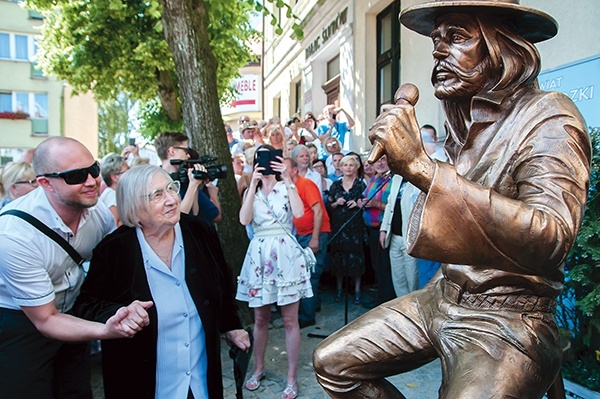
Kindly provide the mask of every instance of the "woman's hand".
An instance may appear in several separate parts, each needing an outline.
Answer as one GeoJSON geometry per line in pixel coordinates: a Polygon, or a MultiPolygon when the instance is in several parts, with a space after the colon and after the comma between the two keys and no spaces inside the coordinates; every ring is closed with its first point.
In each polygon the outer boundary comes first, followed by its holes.
{"type": "Polygon", "coordinates": [[[350,200],[346,202],[346,206],[351,209],[359,206],[356,200],[350,200]]]}
{"type": "Polygon", "coordinates": [[[385,243],[387,236],[387,232],[385,231],[380,231],[379,240],[379,242],[382,248],[387,248],[385,247],[385,243]]]}
{"type": "MultiPolygon", "coordinates": [[[[259,166],[257,162],[254,166],[254,171],[253,171],[251,180],[250,185],[251,187],[256,188],[257,184],[261,180],[263,176],[262,171],[266,170],[266,168],[259,166]]],[[[256,191],[254,190],[253,190],[251,191],[256,191]]]]}
{"type": "Polygon", "coordinates": [[[290,180],[289,169],[288,169],[286,164],[284,161],[283,157],[278,156],[277,158],[280,162],[271,161],[270,165],[273,170],[277,172],[281,173],[282,178],[285,180],[290,180]]]}
{"type": "Polygon", "coordinates": [[[339,197],[334,203],[338,206],[344,206],[346,204],[346,200],[342,197],[339,197]]]}
{"type": "Polygon", "coordinates": [[[242,350],[247,351],[250,347],[250,341],[248,332],[242,329],[238,329],[236,330],[232,330],[225,333],[226,338],[228,341],[242,350]]]}

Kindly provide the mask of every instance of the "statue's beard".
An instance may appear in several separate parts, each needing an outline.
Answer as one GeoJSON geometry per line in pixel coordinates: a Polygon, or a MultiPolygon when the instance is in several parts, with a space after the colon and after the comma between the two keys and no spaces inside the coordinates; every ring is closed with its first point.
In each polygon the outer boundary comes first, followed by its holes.
{"type": "Polygon", "coordinates": [[[438,99],[456,101],[463,99],[469,99],[478,93],[490,83],[488,77],[491,63],[488,56],[482,62],[475,67],[469,70],[464,70],[457,66],[443,60],[438,61],[434,67],[432,74],[431,80],[434,87],[434,94],[438,99]],[[447,79],[438,81],[437,77],[438,73],[445,73],[451,76],[454,75],[454,79],[447,79]]]}

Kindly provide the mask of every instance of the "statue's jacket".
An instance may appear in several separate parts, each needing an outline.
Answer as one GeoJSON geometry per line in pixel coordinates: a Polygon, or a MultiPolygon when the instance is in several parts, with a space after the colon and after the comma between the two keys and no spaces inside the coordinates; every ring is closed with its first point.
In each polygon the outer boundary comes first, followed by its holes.
{"type": "Polygon", "coordinates": [[[564,260],[576,237],[584,211],[588,190],[591,149],[585,121],[571,100],[562,93],[541,91],[532,87],[524,87],[514,92],[493,92],[473,98],[471,110],[472,123],[465,138],[460,138],[449,128],[445,148],[450,162],[436,161],[435,174],[429,191],[420,195],[412,212],[407,237],[408,250],[412,256],[440,261],[444,277],[470,293],[503,294],[523,294],[554,298],[563,290],[564,260]]]}

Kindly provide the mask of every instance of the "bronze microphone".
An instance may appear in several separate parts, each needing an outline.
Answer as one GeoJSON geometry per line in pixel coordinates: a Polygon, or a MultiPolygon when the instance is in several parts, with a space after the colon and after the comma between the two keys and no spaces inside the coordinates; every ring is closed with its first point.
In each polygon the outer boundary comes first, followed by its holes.
{"type": "MultiPolygon", "coordinates": [[[[418,101],[419,97],[419,91],[417,87],[413,84],[409,83],[405,83],[398,88],[394,96],[394,102],[396,105],[407,104],[411,105],[414,107],[418,101]]],[[[384,155],[383,146],[377,141],[375,141],[369,154],[367,160],[367,162],[371,164],[375,162],[384,155]]]]}

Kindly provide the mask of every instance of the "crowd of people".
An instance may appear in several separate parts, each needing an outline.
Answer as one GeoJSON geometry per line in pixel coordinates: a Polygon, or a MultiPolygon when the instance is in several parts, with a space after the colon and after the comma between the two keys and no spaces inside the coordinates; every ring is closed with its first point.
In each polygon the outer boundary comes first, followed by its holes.
{"type": "MultiPolygon", "coordinates": [[[[378,242],[390,189],[390,175],[383,159],[371,167],[356,153],[342,150],[346,135],[354,125],[351,116],[341,109],[328,106],[320,119],[308,112],[303,121],[295,114],[284,127],[277,117],[261,124],[241,117],[238,137],[226,123],[225,128],[242,203],[239,218],[251,240],[234,290],[231,269],[226,263],[214,225],[222,219],[217,182],[196,175],[207,170],[203,165],[184,161],[199,158],[183,132],[162,132],[153,141],[162,166],[149,165],[132,143],[119,154],[109,153],[98,163],[79,141],[62,137],[47,138],[34,152],[32,162],[9,162],[1,171],[2,215],[0,219],[0,247],[5,255],[0,261],[0,329],[6,338],[0,342],[0,389],[7,398],[28,397],[50,398],[91,397],[89,378],[89,345],[81,342],[102,341],[104,390],[107,398],[143,397],[222,398],[219,334],[224,333],[231,344],[247,351],[251,340],[238,319],[235,299],[248,303],[254,314],[254,369],[245,383],[246,390],[257,390],[266,371],[264,358],[268,340],[268,326],[275,305],[281,313],[285,328],[288,361],[287,382],[280,398],[287,399],[298,397],[297,371],[300,348],[300,328],[316,324],[316,313],[321,305],[318,295],[320,279],[325,270],[335,277],[338,291],[335,301],[341,300],[343,278],[354,279],[354,303],[370,307],[393,296],[386,246],[378,242]],[[361,278],[367,269],[365,259],[371,259],[377,280],[378,297],[369,303],[361,300],[361,278]],[[45,231],[25,217],[32,217],[51,231],[45,231]],[[140,390],[136,380],[151,381],[140,390]],[[266,152],[270,163],[260,163],[266,152]]],[[[391,222],[393,234],[402,236],[391,222]]]]}

